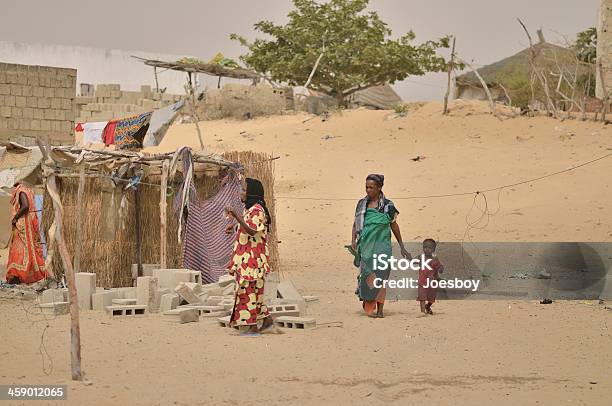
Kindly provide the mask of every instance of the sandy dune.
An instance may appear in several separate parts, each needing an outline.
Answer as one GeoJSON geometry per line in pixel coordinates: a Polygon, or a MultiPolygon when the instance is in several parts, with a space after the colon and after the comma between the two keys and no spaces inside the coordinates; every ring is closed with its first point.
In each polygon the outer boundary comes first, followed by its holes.
{"type": "MultiPolygon", "coordinates": [[[[45,322],[28,322],[21,302],[0,301],[2,315],[0,383],[69,383],[69,404],[232,404],[253,399],[270,404],[460,404],[549,405],[553,404],[608,405],[612,389],[610,375],[612,337],[608,326],[612,313],[601,304],[586,302],[556,302],[547,307],[531,301],[440,301],[434,317],[420,318],[416,302],[388,303],[386,319],[365,318],[353,293],[356,271],[342,245],[348,243],[355,202],[364,194],[364,177],[371,172],[386,174],[385,191],[401,211],[399,221],[405,241],[418,241],[428,236],[444,241],[461,241],[466,233],[466,218],[477,218],[472,195],[442,198],[419,197],[484,190],[559,171],[612,152],[612,130],[602,124],[569,120],[563,122],[543,117],[500,120],[485,113],[487,104],[456,102],[449,117],[441,117],[441,104],[431,103],[398,119],[391,112],[359,110],[335,114],[325,121],[304,114],[265,118],[244,122],[218,121],[201,123],[207,146],[214,151],[245,149],[269,152],[280,157],[276,162],[277,219],[283,277],[292,279],[304,295],[319,295],[320,301],[308,309],[320,325],[317,329],[251,339],[234,336],[209,320],[178,326],[164,323],[156,314],[133,321],[112,321],[98,313],[82,314],[83,366],[93,386],[69,382],[68,316],[49,321],[44,340],[53,360],[54,371],[48,376],[43,373],[39,345],[45,322]],[[410,158],[425,157],[416,163],[410,158]]],[[[468,230],[467,238],[476,241],[612,241],[612,187],[609,180],[612,163],[612,156],[571,172],[538,181],[485,194],[492,215],[486,228],[468,230]]],[[[153,150],[171,150],[182,145],[198,146],[193,124],[174,125],[162,144],[153,150]]],[[[482,209],[485,203],[481,195],[475,203],[482,209]]]]}

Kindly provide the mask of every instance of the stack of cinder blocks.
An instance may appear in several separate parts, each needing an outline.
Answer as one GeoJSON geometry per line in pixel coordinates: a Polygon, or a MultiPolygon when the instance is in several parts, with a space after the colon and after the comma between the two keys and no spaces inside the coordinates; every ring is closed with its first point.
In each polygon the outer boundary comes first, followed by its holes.
{"type": "Polygon", "coordinates": [[[140,91],[125,91],[121,89],[119,84],[100,84],[97,85],[93,96],[80,96],[76,98],[77,116],[77,122],[87,122],[104,121],[124,118],[161,108],[178,101],[184,96],[178,95],[174,95],[152,91],[150,86],[141,86],[140,91]]]}
{"type": "Polygon", "coordinates": [[[0,63],[0,140],[8,140],[20,143],[27,146],[36,146],[36,136],[49,136],[51,143],[55,145],[73,142],[75,112],[76,82],[76,70],[51,67],[10,64],[0,63]]]}
{"type": "MultiPolygon", "coordinates": [[[[307,296],[308,300],[300,294],[292,281],[288,280],[280,282],[278,273],[274,272],[267,275],[264,292],[264,302],[267,306],[276,326],[281,328],[304,329],[314,328],[316,325],[316,319],[305,317],[307,310],[307,302],[314,302],[319,299],[314,296],[307,296]]],[[[230,310],[233,306],[233,296],[231,302],[224,302],[223,296],[210,296],[205,303],[208,305],[214,305],[227,303],[230,310]]],[[[219,324],[224,327],[230,326],[230,316],[217,318],[219,324]]],[[[225,276],[222,278],[224,283],[233,277],[225,276]]],[[[222,284],[221,280],[217,285],[222,284]]]]}

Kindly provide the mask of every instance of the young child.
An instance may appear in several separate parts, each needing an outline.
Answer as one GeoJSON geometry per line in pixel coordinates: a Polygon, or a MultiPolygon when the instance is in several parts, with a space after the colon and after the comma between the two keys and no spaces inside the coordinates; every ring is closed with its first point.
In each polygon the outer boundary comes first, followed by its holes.
{"type": "Polygon", "coordinates": [[[437,243],[434,239],[428,238],[423,241],[423,254],[426,259],[433,259],[429,262],[429,266],[433,269],[419,269],[418,290],[418,294],[417,299],[420,303],[421,312],[426,315],[428,314],[433,315],[431,308],[432,305],[435,301],[437,292],[437,288],[431,287],[431,280],[438,280],[440,274],[443,272],[444,268],[442,264],[436,256],[435,258],[435,251],[437,243]]]}

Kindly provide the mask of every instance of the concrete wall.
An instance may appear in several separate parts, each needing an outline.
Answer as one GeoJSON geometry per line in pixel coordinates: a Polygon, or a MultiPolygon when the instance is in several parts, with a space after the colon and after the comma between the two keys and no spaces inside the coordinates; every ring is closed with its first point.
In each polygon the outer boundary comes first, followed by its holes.
{"type": "Polygon", "coordinates": [[[76,121],[80,123],[86,122],[105,121],[113,119],[119,119],[158,109],[175,102],[186,96],[184,95],[175,95],[167,93],[160,93],[153,90],[148,85],[142,86],[139,91],[128,91],[122,90],[119,84],[98,84],[93,92],[91,96],[78,96],[76,99],[76,121]]]}
{"type": "Polygon", "coordinates": [[[0,140],[17,142],[27,146],[34,146],[36,136],[48,136],[52,144],[73,144],[73,135],[75,112],[76,77],[78,72],[74,69],[70,69],[42,66],[31,66],[0,63],[0,140]]]}
{"type": "Polygon", "coordinates": [[[603,99],[606,93],[612,91],[612,0],[601,0],[599,12],[598,35],[598,42],[597,53],[599,62],[601,62],[606,90],[605,92],[601,81],[601,76],[598,70],[597,74],[596,95],[599,99],[603,99]]]}
{"type": "Polygon", "coordinates": [[[197,108],[200,119],[207,120],[212,120],[224,118],[246,119],[259,116],[281,114],[286,111],[291,110],[293,113],[293,93],[291,88],[276,89],[264,84],[254,86],[235,83],[228,83],[221,87],[221,89],[211,89],[206,92],[204,98],[198,104],[197,108]]]}
{"type": "MultiPolygon", "coordinates": [[[[153,68],[145,65],[140,61],[131,57],[133,55],[149,59],[154,59],[166,61],[175,61],[183,57],[176,55],[111,49],[107,49],[73,46],[30,44],[0,41],[0,61],[8,63],[54,66],[77,69],[77,84],[87,83],[96,85],[102,83],[120,84],[122,89],[129,91],[139,91],[142,85],[149,85],[155,89],[155,82],[153,68]]],[[[184,86],[186,79],[186,73],[171,71],[165,71],[158,74],[159,88],[167,88],[167,93],[178,94],[184,94],[184,86]]],[[[212,77],[211,86],[216,79],[212,77]]]]}

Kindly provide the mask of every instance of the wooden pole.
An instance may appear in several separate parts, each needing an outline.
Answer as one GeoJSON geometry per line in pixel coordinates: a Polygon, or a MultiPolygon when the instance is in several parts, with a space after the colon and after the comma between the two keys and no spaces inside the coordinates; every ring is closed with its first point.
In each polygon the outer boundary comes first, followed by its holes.
{"type": "Polygon", "coordinates": [[[188,91],[191,96],[191,105],[192,115],[194,119],[200,145],[201,150],[204,150],[204,145],[199,125],[199,118],[196,109],[195,91],[193,87],[192,80],[192,73],[188,71],[188,91]]]}
{"type": "Polygon", "coordinates": [[[167,215],[166,211],[167,207],[167,185],[168,177],[169,161],[165,160],[162,166],[160,200],[160,269],[167,269],[167,231],[166,227],[167,215]]]}
{"type": "Polygon", "coordinates": [[[496,115],[495,106],[492,96],[486,82],[476,69],[470,64],[468,63],[464,60],[457,58],[459,62],[460,62],[466,65],[476,76],[480,82],[486,94],[488,99],[491,112],[494,115],[496,115]]]}
{"type": "Polygon", "coordinates": [[[134,188],[135,200],[135,222],[136,244],[136,248],[137,272],[137,277],[143,276],[142,260],[141,239],[141,232],[140,205],[140,195],[138,187],[134,188]]]}
{"type": "Polygon", "coordinates": [[[77,196],[76,229],[76,240],[75,244],[74,265],[74,272],[79,274],[80,270],[80,265],[82,246],[82,231],[83,217],[82,213],[83,207],[83,197],[85,182],[85,165],[86,164],[82,163],[80,168],[79,175],[79,180],[77,196]]]}
{"type": "MultiPolygon", "coordinates": [[[[71,332],[71,371],[73,380],[82,380],[81,357],[80,331],[78,301],[77,297],[75,276],[70,257],[63,237],[62,228],[62,207],[57,188],[55,176],[52,174],[49,176],[45,176],[45,184],[53,203],[54,209],[55,238],[65,271],[69,290],[70,306],[71,332]]],[[[37,142],[43,156],[45,163],[50,162],[49,154],[43,145],[41,140],[37,137],[37,142]]]]}
{"type": "Polygon", "coordinates": [[[154,67],[154,72],[156,87],[156,92],[159,92],[158,75],[157,74],[157,67],[154,67]]]}
{"type": "Polygon", "coordinates": [[[452,72],[454,68],[455,46],[456,42],[456,38],[453,37],[453,41],[450,62],[449,60],[448,66],[448,70],[447,89],[444,98],[444,106],[443,113],[444,115],[448,114],[448,99],[450,94],[451,82],[451,78],[452,72]]]}

